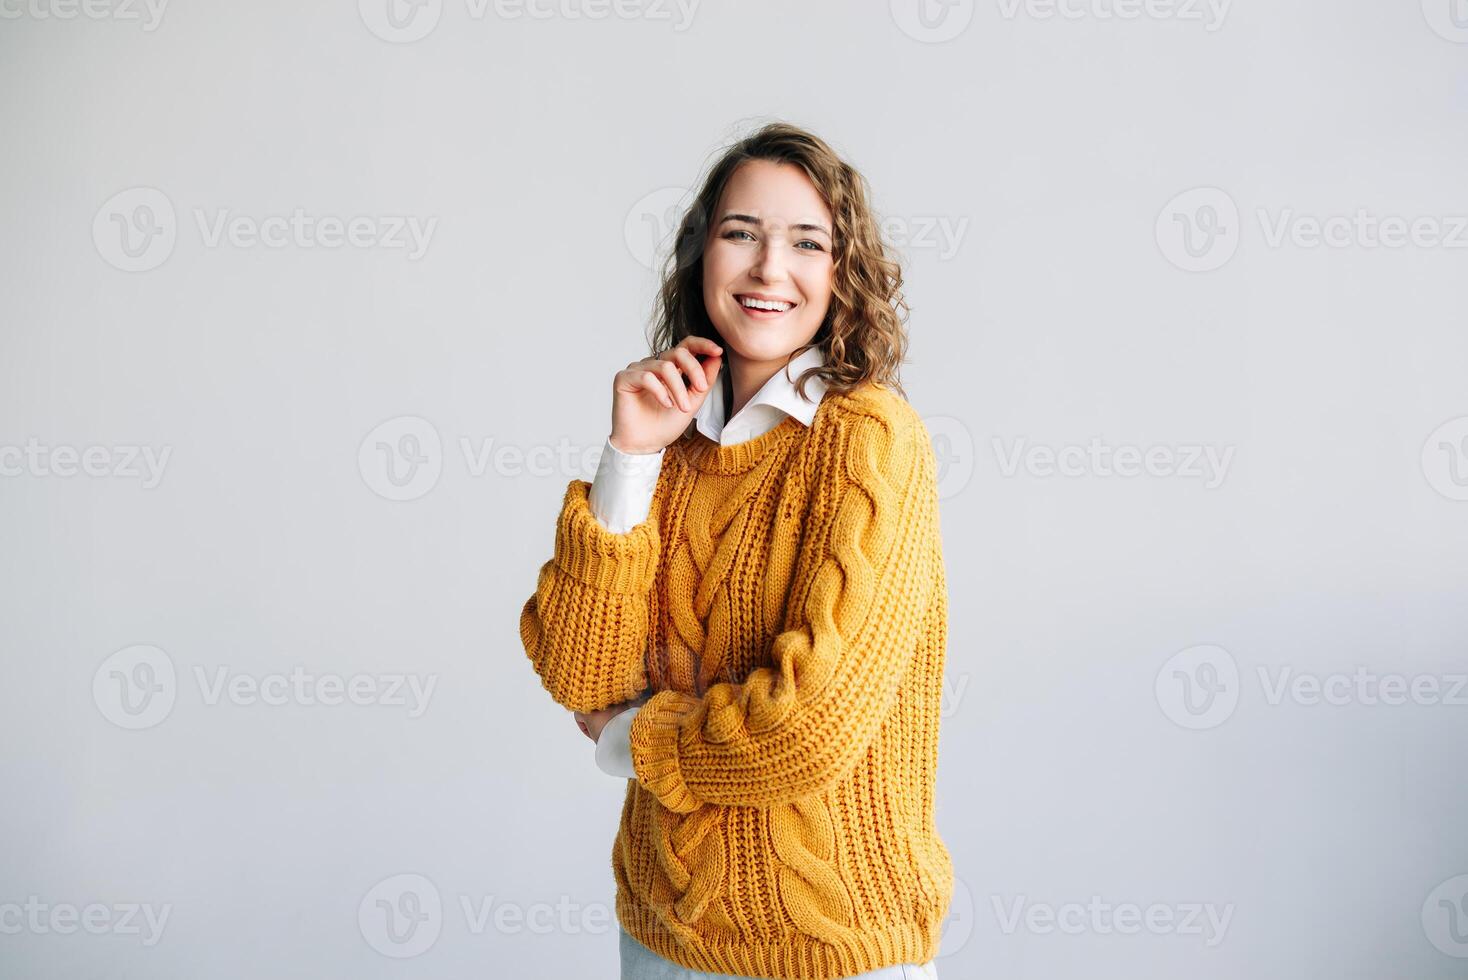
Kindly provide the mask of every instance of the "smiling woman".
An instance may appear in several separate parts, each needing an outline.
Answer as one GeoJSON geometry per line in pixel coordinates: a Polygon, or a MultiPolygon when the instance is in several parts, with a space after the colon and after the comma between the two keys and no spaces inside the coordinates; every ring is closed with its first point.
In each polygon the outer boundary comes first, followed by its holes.
{"type": "Polygon", "coordinates": [[[936,976],[932,962],[953,889],[952,861],[935,825],[935,782],[947,624],[947,593],[938,520],[936,462],[929,433],[894,377],[906,345],[900,271],[880,240],[860,176],[814,134],[775,123],[736,144],[717,162],[681,223],[659,299],[653,356],[631,363],[613,378],[612,427],[594,483],[570,481],[557,522],[554,549],[520,615],[520,638],[543,685],[597,744],[597,764],[629,782],[612,856],[623,978],[735,976],[801,978],[936,976]]]}
{"type": "Polygon", "coordinates": [[[704,250],[702,269],[704,307],[717,332],[746,370],[729,372],[736,384],[733,405],[740,408],[795,350],[810,342],[819,330],[830,308],[834,270],[830,213],[817,188],[797,165],[755,158],[732,172],[719,206],[718,217],[704,250]]]}

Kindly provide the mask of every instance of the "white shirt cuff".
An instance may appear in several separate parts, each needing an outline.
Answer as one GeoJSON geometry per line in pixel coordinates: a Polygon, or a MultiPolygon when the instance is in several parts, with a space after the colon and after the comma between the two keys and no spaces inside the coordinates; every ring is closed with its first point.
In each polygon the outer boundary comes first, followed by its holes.
{"type": "Polygon", "coordinates": [[[641,705],[621,712],[611,718],[604,726],[595,745],[595,757],[598,767],[609,775],[633,779],[637,778],[632,761],[630,735],[632,723],[641,705]]]}
{"type": "Polygon", "coordinates": [[[604,445],[596,474],[589,493],[588,502],[593,515],[604,527],[615,533],[627,533],[648,517],[666,449],[647,454],[629,454],[616,449],[608,438],[604,445]]]}

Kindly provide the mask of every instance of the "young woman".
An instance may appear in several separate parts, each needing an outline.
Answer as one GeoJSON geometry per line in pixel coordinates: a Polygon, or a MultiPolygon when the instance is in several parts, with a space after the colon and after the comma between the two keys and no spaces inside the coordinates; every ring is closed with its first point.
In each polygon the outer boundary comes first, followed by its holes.
{"type": "Polygon", "coordinates": [[[932,964],[953,886],[951,860],[934,822],[934,791],[948,611],[933,452],[927,430],[895,378],[906,349],[901,271],[879,236],[863,178],[818,137],[790,124],[771,124],[731,146],[712,167],[678,230],[658,304],[653,356],[628,365],[614,377],[611,431],[594,484],[571,480],[557,520],[554,549],[520,615],[520,637],[543,686],[597,744],[598,763],[630,778],[612,856],[624,977],[935,978],[932,964]]]}

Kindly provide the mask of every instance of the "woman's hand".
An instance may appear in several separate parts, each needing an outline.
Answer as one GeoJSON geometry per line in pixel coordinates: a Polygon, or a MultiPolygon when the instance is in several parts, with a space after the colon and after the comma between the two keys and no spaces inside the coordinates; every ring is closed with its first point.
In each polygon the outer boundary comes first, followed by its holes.
{"type": "Polygon", "coordinates": [[[615,715],[643,704],[650,698],[650,692],[645,692],[640,697],[588,713],[578,711],[573,713],[578,726],[593,742],[597,742],[604,727],[615,715]]]}
{"type": "Polygon", "coordinates": [[[712,389],[722,363],[722,348],[710,339],[690,335],[669,351],[630,364],[614,377],[611,442],[614,449],[631,454],[649,454],[664,449],[680,435],[712,389]],[[695,355],[707,355],[701,363],[695,355]]]}

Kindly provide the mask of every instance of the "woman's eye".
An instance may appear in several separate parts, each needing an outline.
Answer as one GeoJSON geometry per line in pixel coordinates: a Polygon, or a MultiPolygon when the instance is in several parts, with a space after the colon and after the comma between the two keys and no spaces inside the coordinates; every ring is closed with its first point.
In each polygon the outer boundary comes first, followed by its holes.
{"type": "MultiPolygon", "coordinates": [[[[722,237],[726,240],[755,240],[753,235],[742,229],[734,229],[725,233],[722,237]],[[735,236],[744,236],[743,239],[738,238],[735,236]]],[[[805,239],[796,244],[796,248],[800,250],[815,251],[824,251],[823,246],[818,242],[809,239],[805,239]],[[810,248],[802,248],[802,246],[810,246],[810,248]]]]}

